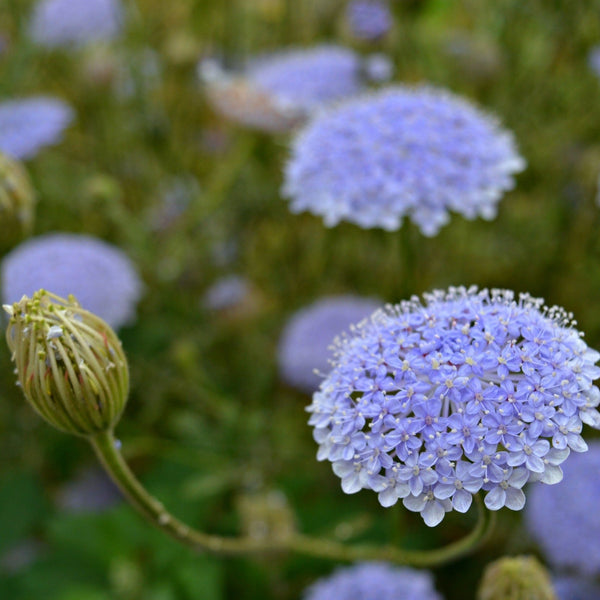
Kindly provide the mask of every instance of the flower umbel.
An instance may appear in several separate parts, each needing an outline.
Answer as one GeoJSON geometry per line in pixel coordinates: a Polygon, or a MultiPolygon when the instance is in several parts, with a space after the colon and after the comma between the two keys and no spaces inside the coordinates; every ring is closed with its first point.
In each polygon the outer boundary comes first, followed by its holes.
{"type": "Polygon", "coordinates": [[[474,494],[483,489],[487,508],[497,510],[504,506],[520,511],[526,502],[522,488],[528,480],[554,484],[563,479],[560,465],[572,451],[583,452],[588,449],[580,434],[583,423],[600,428],[600,392],[592,381],[600,376],[599,353],[587,347],[568,314],[558,307],[546,308],[541,300],[523,294],[516,300],[512,291],[458,287],[425,295],[375,313],[338,343],[335,366],[314,395],[309,410],[319,448],[318,459],[330,459],[346,493],[367,489],[375,490],[383,507],[395,504],[400,498],[409,510],[420,512],[428,526],[438,525],[448,510],[468,511],[474,494]]]}
{"type": "Polygon", "coordinates": [[[495,216],[497,204],[504,192],[513,187],[513,174],[522,170],[525,163],[516,150],[512,135],[501,128],[495,120],[464,100],[445,91],[426,86],[395,86],[345,102],[317,116],[300,131],[292,145],[291,156],[286,167],[283,195],[291,199],[292,212],[308,211],[323,217],[326,226],[333,226],[346,220],[365,228],[399,229],[404,217],[408,217],[428,236],[434,236],[449,220],[449,211],[455,211],[470,219],[480,216],[489,220],[495,216]]]}
{"type": "Polygon", "coordinates": [[[67,301],[43,289],[11,305],[3,305],[10,317],[6,337],[16,368],[18,382],[25,396],[35,410],[52,425],[65,432],[86,436],[112,429],[120,417],[128,395],[129,379],[127,361],[118,338],[110,326],[98,317],[82,308],[72,295],[67,301]]]}

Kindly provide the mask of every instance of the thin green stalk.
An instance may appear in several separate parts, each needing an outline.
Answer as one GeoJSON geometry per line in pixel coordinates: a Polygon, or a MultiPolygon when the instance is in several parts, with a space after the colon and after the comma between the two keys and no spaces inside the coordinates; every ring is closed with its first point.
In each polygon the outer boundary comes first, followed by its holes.
{"type": "Polygon", "coordinates": [[[176,540],[197,550],[219,554],[232,555],[291,551],[314,557],[342,561],[381,560],[421,567],[431,567],[452,561],[472,551],[485,540],[493,524],[493,514],[484,509],[481,499],[477,496],[476,501],[479,511],[478,521],[474,529],[464,538],[439,549],[428,551],[409,551],[392,546],[350,545],[326,539],[315,538],[299,534],[273,538],[237,537],[222,537],[205,533],[190,527],[169,513],[162,503],[149,494],[131,471],[120,453],[112,431],[91,435],[89,439],[100,461],[108,473],[134,507],[154,525],[176,540]]]}

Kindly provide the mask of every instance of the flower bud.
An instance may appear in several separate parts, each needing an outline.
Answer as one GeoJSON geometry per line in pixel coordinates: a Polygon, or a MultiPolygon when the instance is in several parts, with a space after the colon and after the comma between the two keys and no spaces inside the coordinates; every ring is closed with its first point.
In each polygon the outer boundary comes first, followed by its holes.
{"type": "Polygon", "coordinates": [[[516,557],[503,557],[487,566],[478,590],[477,600],[558,600],[553,588],[548,572],[533,556],[518,556],[516,557]]]}
{"type": "Polygon", "coordinates": [[[6,337],[15,364],[19,384],[32,407],[52,425],[65,432],[85,436],[109,430],[118,422],[127,398],[129,383],[128,365],[119,339],[109,325],[97,316],[83,309],[72,295],[66,300],[44,290],[39,290],[29,298],[25,296],[18,302],[3,307],[10,316],[6,337]]]}
{"type": "Polygon", "coordinates": [[[9,247],[18,241],[22,236],[30,233],[33,224],[35,196],[34,191],[26,171],[19,162],[0,152],[0,237],[3,246],[9,247]]]}

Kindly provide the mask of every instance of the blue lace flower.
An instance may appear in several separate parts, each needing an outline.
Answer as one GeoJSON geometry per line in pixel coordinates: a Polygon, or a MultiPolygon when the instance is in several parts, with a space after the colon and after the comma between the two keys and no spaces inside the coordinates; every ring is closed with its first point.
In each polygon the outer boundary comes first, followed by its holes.
{"type": "Polygon", "coordinates": [[[3,302],[9,304],[16,302],[24,295],[31,297],[34,291],[42,288],[64,297],[73,294],[82,306],[102,318],[115,329],[135,319],[136,305],[144,288],[135,267],[122,251],[105,242],[90,236],[61,233],[54,233],[29,239],[4,257],[1,269],[2,291],[3,302]]]}
{"type": "MultiPolygon", "coordinates": [[[[483,490],[485,504],[491,511],[506,507],[519,511],[525,504],[524,484],[532,480],[554,485],[562,479],[561,465],[572,451],[583,452],[588,448],[580,434],[583,422],[600,429],[600,391],[592,382],[600,376],[599,353],[587,347],[568,314],[561,309],[544,307],[541,300],[503,290],[481,290],[460,287],[424,295],[377,312],[336,341],[334,365],[308,407],[314,437],[319,445],[318,460],[330,460],[346,494],[369,488],[377,493],[382,506],[389,506],[401,499],[408,509],[420,513],[428,526],[438,525],[448,510],[468,511],[474,494],[483,490]]],[[[536,511],[542,528],[547,521],[547,510],[536,511]]],[[[560,487],[556,497],[570,496],[560,487]]],[[[567,554],[569,545],[560,544],[567,554]]]]}
{"type": "Polygon", "coordinates": [[[388,4],[382,0],[351,0],[346,7],[346,20],[350,30],[356,38],[367,40],[376,40],[386,35],[392,26],[392,16],[388,4]]]}
{"type": "Polygon", "coordinates": [[[213,60],[203,60],[199,66],[199,75],[205,83],[208,97],[215,108],[225,116],[248,126],[271,132],[288,131],[308,117],[311,113],[327,104],[356,94],[365,88],[362,58],[350,49],[333,45],[323,45],[304,49],[293,48],[254,58],[238,75],[226,72],[213,60]]]}
{"type": "Polygon", "coordinates": [[[553,581],[554,587],[558,600],[598,600],[600,597],[600,585],[596,582],[592,580],[580,579],[572,577],[556,577],[553,581]]]}
{"type": "Polygon", "coordinates": [[[600,573],[600,514],[597,507],[600,490],[600,440],[590,442],[588,452],[573,456],[564,467],[564,484],[556,488],[552,486],[537,486],[529,491],[529,500],[525,513],[525,522],[530,532],[540,545],[547,559],[557,568],[565,568],[584,575],[592,576],[600,573]]]}
{"type": "Polygon", "coordinates": [[[348,328],[352,323],[361,321],[382,304],[375,300],[349,296],[323,298],[310,306],[299,311],[290,319],[281,336],[278,352],[281,377],[287,383],[304,391],[311,393],[317,389],[325,373],[331,369],[330,361],[332,357],[330,347],[336,336],[348,328]]]}
{"type": "Polygon", "coordinates": [[[29,27],[30,35],[34,42],[44,47],[81,46],[89,42],[112,39],[119,34],[122,24],[122,7],[119,0],[40,0],[34,7],[29,27]]]}
{"type": "Polygon", "coordinates": [[[350,567],[340,568],[331,575],[318,581],[310,586],[303,595],[303,600],[371,600],[375,598],[379,600],[441,600],[441,596],[435,591],[432,575],[426,571],[421,571],[406,567],[397,567],[382,563],[360,563],[350,567]]]}
{"type": "Polygon", "coordinates": [[[524,162],[518,154],[511,133],[501,129],[496,121],[465,101],[444,91],[425,86],[413,87],[396,86],[349,101],[326,111],[309,122],[293,141],[290,158],[286,166],[283,195],[291,199],[291,210],[295,212],[307,211],[322,216],[327,227],[348,220],[364,228],[380,227],[389,230],[398,230],[404,217],[409,217],[425,235],[432,236],[449,221],[449,211],[455,211],[470,219],[478,216],[488,219],[494,218],[501,195],[513,187],[513,174],[524,168],[524,162]]]}
{"type": "Polygon", "coordinates": [[[57,143],[61,140],[63,131],[72,120],[74,115],[72,109],[65,103],[59,99],[47,97],[33,97],[31,98],[6,101],[0,103],[0,151],[18,159],[28,159],[36,155],[43,147],[57,143]]]}

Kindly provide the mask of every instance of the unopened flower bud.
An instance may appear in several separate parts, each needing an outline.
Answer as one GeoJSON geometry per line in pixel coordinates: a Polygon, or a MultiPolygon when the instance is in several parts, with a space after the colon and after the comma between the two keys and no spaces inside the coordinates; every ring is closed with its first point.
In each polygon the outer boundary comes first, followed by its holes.
{"type": "Polygon", "coordinates": [[[548,572],[533,556],[518,556],[516,557],[503,557],[487,566],[478,590],[477,600],[558,600],[553,588],[548,572]]]}
{"type": "Polygon", "coordinates": [[[0,152],[0,230],[2,245],[10,246],[17,242],[21,237],[30,233],[33,224],[35,196],[33,188],[27,173],[24,168],[19,162],[0,152]]]}
{"type": "Polygon", "coordinates": [[[25,296],[18,302],[3,307],[10,316],[6,337],[16,368],[19,384],[27,399],[36,411],[51,424],[62,431],[83,436],[110,430],[118,421],[127,399],[129,383],[128,365],[119,339],[109,325],[97,316],[82,308],[72,295],[67,300],[40,289],[29,298],[25,296]]]}

